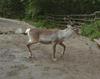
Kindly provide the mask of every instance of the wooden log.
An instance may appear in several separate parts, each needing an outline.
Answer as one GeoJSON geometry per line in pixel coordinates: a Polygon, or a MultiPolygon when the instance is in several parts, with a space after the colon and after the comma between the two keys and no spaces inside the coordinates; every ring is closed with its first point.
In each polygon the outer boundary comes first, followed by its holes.
{"type": "Polygon", "coordinates": [[[100,38],[98,39],[94,39],[94,40],[100,48],[100,38]]]}

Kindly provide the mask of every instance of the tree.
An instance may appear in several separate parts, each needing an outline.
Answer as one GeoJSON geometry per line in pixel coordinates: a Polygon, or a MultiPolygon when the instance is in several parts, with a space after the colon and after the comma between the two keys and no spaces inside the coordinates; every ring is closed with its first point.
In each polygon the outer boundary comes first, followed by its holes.
{"type": "Polygon", "coordinates": [[[24,16],[24,10],[25,12],[24,7],[24,5],[22,1],[20,0],[1,0],[0,3],[0,14],[2,17],[15,18],[23,18],[24,16]]]}

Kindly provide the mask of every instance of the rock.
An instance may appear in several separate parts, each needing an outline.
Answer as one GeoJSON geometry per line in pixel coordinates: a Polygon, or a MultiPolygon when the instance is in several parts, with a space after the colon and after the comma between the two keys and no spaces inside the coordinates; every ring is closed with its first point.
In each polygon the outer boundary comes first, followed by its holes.
{"type": "Polygon", "coordinates": [[[16,35],[17,34],[21,34],[25,32],[21,29],[23,28],[19,28],[15,30],[16,35]]]}

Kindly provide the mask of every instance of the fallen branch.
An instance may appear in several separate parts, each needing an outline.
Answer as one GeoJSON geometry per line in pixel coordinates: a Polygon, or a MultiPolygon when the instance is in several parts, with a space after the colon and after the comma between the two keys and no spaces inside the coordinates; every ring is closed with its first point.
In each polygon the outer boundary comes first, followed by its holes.
{"type": "Polygon", "coordinates": [[[94,39],[94,40],[100,48],[100,38],[98,39],[94,39]]]}

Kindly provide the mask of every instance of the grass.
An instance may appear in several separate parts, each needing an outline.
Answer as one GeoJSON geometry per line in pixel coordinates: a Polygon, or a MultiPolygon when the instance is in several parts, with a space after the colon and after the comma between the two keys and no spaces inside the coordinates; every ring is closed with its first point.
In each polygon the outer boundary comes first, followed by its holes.
{"type": "Polygon", "coordinates": [[[46,29],[51,28],[57,28],[57,26],[55,22],[51,21],[51,22],[44,20],[34,20],[36,21],[32,20],[34,21],[27,20],[23,20],[26,22],[38,28],[48,28],[46,29]]]}
{"type": "Polygon", "coordinates": [[[38,28],[57,28],[57,26],[55,22],[53,21],[48,21],[44,18],[46,18],[46,16],[40,16],[42,15],[38,16],[35,16],[34,19],[25,19],[23,20],[34,26],[38,28]]]}
{"type": "Polygon", "coordinates": [[[49,22],[45,20],[39,20],[37,21],[36,21],[32,24],[35,26],[39,28],[56,28],[56,23],[52,21],[50,22],[49,22]]]}
{"type": "Polygon", "coordinates": [[[88,24],[84,24],[81,29],[81,35],[88,37],[92,40],[95,38],[100,38],[100,20],[97,21],[93,23],[88,24]]]}

